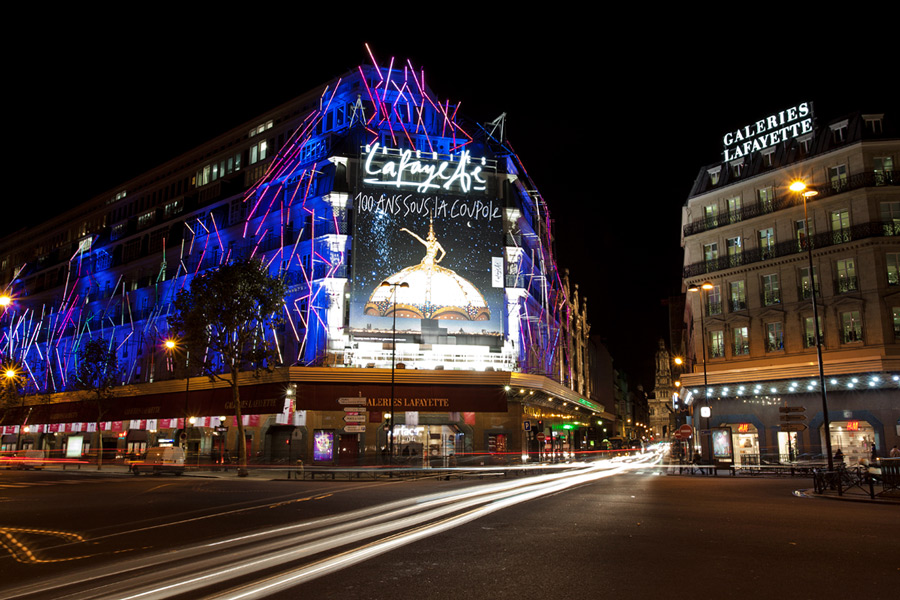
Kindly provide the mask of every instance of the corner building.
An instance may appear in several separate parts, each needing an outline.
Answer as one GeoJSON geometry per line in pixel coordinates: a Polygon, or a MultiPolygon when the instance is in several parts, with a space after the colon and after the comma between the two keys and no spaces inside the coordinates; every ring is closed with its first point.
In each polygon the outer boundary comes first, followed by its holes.
{"type": "Polygon", "coordinates": [[[91,409],[70,385],[80,342],[101,336],[116,349],[121,371],[120,400],[101,423],[104,451],[122,455],[186,438],[189,451],[206,458],[237,447],[228,389],[206,377],[185,378],[183,355],[163,350],[174,297],[197,274],[235,259],[256,258],[287,285],[281,325],[269,335],[280,356],[274,371],[257,378],[245,372],[241,393],[251,458],[263,462],[303,461],[307,464],[372,464],[385,461],[389,427],[394,427],[395,451],[403,460],[446,463],[471,453],[505,460],[599,448],[596,420],[610,418],[588,375],[586,315],[553,257],[551,222],[544,200],[497,128],[466,121],[449,101],[438,98],[425,82],[424,70],[368,66],[349,72],[101,196],[0,242],[0,274],[13,301],[2,313],[4,357],[20,372],[17,388],[24,401],[3,413],[3,449],[40,448],[65,456],[83,456],[96,441],[91,409]]]}
{"type": "MultiPolygon", "coordinates": [[[[709,291],[687,292],[686,317],[693,368],[682,376],[682,400],[695,407],[710,406],[711,417],[694,423],[703,428],[729,427],[732,458],[737,464],[823,454],[825,435],[812,300],[815,293],[819,317],[832,446],[841,449],[848,464],[870,454],[873,443],[880,457],[900,441],[900,193],[895,166],[900,155],[896,115],[859,113],[824,121],[813,115],[812,103],[804,103],[725,136],[723,162],[702,168],[683,210],[684,288],[711,283],[709,291]],[[808,220],[804,219],[803,198],[788,188],[799,179],[818,192],[807,201],[808,220]],[[794,413],[806,416],[783,428],[781,406],[804,407],[794,413]],[[811,245],[813,266],[810,270],[807,244],[811,245]]],[[[707,448],[706,436],[694,444],[707,448]]]]}

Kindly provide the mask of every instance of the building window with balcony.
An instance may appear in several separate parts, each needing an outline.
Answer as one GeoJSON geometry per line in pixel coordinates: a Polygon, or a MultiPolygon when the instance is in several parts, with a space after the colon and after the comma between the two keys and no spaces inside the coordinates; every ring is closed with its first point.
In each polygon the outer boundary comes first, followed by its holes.
{"type": "Polygon", "coordinates": [[[838,293],[843,293],[857,290],[858,288],[855,270],[855,264],[853,259],[841,259],[836,262],[837,280],[836,284],[838,293]]]}
{"type": "Polygon", "coordinates": [[[881,218],[885,236],[896,236],[900,235],[900,201],[892,201],[888,202],[882,202],[880,206],[881,218]]]}
{"type": "Polygon", "coordinates": [[[717,205],[713,204],[714,205],[708,205],[703,207],[703,214],[707,227],[717,227],[717,205]]]}
{"type": "Polygon", "coordinates": [[[711,243],[703,245],[704,261],[708,263],[716,261],[718,258],[718,248],[717,243],[711,243]]]}
{"type": "Polygon", "coordinates": [[[848,209],[842,209],[831,213],[831,226],[833,241],[835,244],[844,243],[851,241],[850,228],[850,218],[848,209]]]}
{"type": "Polygon", "coordinates": [[[884,157],[874,157],[873,160],[875,180],[875,184],[879,186],[884,185],[890,185],[893,181],[893,156],[886,156],[884,157]]]}
{"type": "Polygon", "coordinates": [[[728,198],[726,202],[727,204],[730,224],[740,221],[742,217],[741,212],[741,197],[737,196],[737,197],[728,198]]]}
{"type": "Polygon", "coordinates": [[[859,311],[849,311],[841,313],[842,337],[844,343],[849,343],[862,341],[862,323],[859,311]]]}
{"type": "Polygon", "coordinates": [[[810,222],[802,219],[794,222],[795,239],[798,241],[798,248],[801,252],[806,249],[806,241],[808,234],[810,231],[810,222]]]}
{"type": "Polygon", "coordinates": [[[742,240],[740,236],[733,238],[728,238],[726,241],[726,248],[729,261],[729,266],[737,266],[741,264],[742,244],[742,240]]]}
{"type": "Polygon", "coordinates": [[[819,284],[816,270],[813,267],[812,278],[810,276],[810,267],[803,267],[799,269],[799,280],[800,284],[799,289],[799,295],[801,299],[809,299],[813,291],[813,285],[817,295],[819,292],[819,284]]]}
{"type": "Polygon", "coordinates": [[[706,301],[706,310],[707,316],[718,315],[722,314],[722,303],[720,286],[716,285],[708,293],[706,301]]]}
{"type": "Polygon", "coordinates": [[[770,186],[757,189],[757,196],[758,202],[761,212],[768,213],[774,209],[774,201],[775,197],[774,192],[774,187],[770,186]]]}
{"type": "Polygon", "coordinates": [[[770,352],[780,351],[784,350],[783,329],[783,324],[780,322],[766,323],[767,335],[767,351],[770,352]]]}
{"type": "Polygon", "coordinates": [[[888,285],[893,286],[900,285],[900,253],[886,253],[886,259],[887,277],[888,285]]]}
{"type": "Polygon", "coordinates": [[[774,228],[767,228],[765,229],[759,230],[759,240],[760,258],[764,260],[774,256],[774,247],[775,245],[774,228]]]}
{"type": "Polygon", "coordinates": [[[828,179],[832,187],[836,191],[841,191],[846,188],[848,181],[848,173],[846,165],[840,165],[828,168],[828,179]]]}
{"type": "Polygon", "coordinates": [[[748,327],[735,327],[733,330],[733,355],[737,356],[749,354],[749,346],[748,327]]]}
{"type": "Polygon", "coordinates": [[[708,356],[711,358],[724,358],[724,331],[708,331],[709,339],[708,356]]]}
{"type": "Polygon", "coordinates": [[[762,275],[763,293],[763,304],[767,306],[779,303],[781,302],[780,294],[779,279],[778,274],[762,275]]]}
{"type": "Polygon", "coordinates": [[[900,340],[900,307],[892,307],[892,314],[893,330],[895,338],[896,339],[900,340]]]}
{"type": "MultiPolygon", "coordinates": [[[[807,348],[815,347],[816,344],[815,331],[813,327],[813,316],[805,317],[804,322],[804,347],[807,348]]],[[[821,325],[821,316],[819,319],[819,330],[820,340],[824,336],[821,325]]]]}
{"type": "Polygon", "coordinates": [[[736,311],[743,310],[747,308],[746,302],[744,281],[736,281],[730,283],[731,311],[736,311]]]}

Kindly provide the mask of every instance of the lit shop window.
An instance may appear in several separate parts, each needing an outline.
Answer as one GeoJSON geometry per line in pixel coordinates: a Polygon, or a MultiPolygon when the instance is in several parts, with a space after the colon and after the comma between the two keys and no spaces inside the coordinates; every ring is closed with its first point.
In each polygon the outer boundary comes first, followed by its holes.
{"type": "Polygon", "coordinates": [[[720,358],[724,357],[724,331],[709,331],[709,344],[708,353],[711,358],[720,358]]]}
{"type": "Polygon", "coordinates": [[[836,262],[837,280],[836,284],[838,293],[854,291],[858,289],[857,278],[855,272],[855,264],[853,259],[841,259],[836,262]]]}
{"type": "Polygon", "coordinates": [[[829,167],[828,172],[828,178],[834,190],[839,191],[847,186],[848,178],[848,173],[846,165],[840,165],[833,167],[829,167]]]}
{"type": "Polygon", "coordinates": [[[886,253],[886,259],[887,277],[888,285],[895,286],[900,285],[900,253],[886,253]]]}
{"type": "Polygon", "coordinates": [[[733,343],[734,341],[733,354],[736,356],[749,354],[749,344],[748,327],[735,327],[733,330],[733,343]]]}
{"type": "Polygon", "coordinates": [[[859,311],[850,311],[841,313],[841,317],[842,335],[844,343],[849,343],[862,341],[862,323],[859,311]]]}
{"type": "Polygon", "coordinates": [[[900,201],[892,201],[888,202],[882,202],[880,206],[881,219],[884,231],[884,235],[889,236],[895,236],[900,235],[900,201]]]}
{"type": "MultiPolygon", "coordinates": [[[[804,322],[804,347],[808,348],[815,347],[816,342],[815,335],[815,331],[813,327],[813,317],[805,317],[804,322]]],[[[819,330],[820,338],[823,338],[823,334],[821,326],[821,316],[819,319],[819,330]]]]}
{"type": "Polygon", "coordinates": [[[780,351],[784,349],[783,330],[783,324],[780,322],[766,323],[767,333],[767,351],[770,352],[780,351]]]}
{"type": "Polygon", "coordinates": [[[268,121],[253,128],[248,132],[248,137],[253,137],[259,134],[263,133],[267,130],[272,128],[274,123],[272,119],[268,121]]]}
{"type": "Polygon", "coordinates": [[[731,301],[731,311],[743,310],[747,308],[746,302],[744,281],[736,281],[730,283],[731,301]]]}
{"type": "Polygon", "coordinates": [[[779,303],[781,302],[780,294],[779,279],[778,274],[762,275],[763,293],[763,304],[767,306],[779,303]]]}

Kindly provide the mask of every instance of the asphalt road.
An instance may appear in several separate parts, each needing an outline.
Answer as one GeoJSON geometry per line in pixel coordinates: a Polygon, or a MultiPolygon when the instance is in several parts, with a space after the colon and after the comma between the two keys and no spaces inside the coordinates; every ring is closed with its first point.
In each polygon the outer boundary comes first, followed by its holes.
{"type": "MultiPolygon", "coordinates": [[[[734,598],[776,594],[796,598],[895,598],[900,581],[900,507],[794,497],[793,490],[811,486],[807,479],[744,479],[665,476],[645,467],[543,495],[484,514],[455,503],[446,516],[425,515],[419,525],[406,520],[423,511],[422,502],[405,502],[404,515],[370,516],[359,511],[422,496],[446,495],[508,485],[477,480],[453,481],[302,482],[228,478],[162,477],[60,472],[26,473],[0,472],[0,538],[5,551],[0,559],[0,590],[110,569],[162,556],[177,557],[171,562],[188,566],[195,562],[233,564],[272,555],[285,559],[241,580],[186,593],[181,597],[200,597],[257,580],[277,580],[303,566],[347,557],[359,548],[373,553],[288,590],[274,593],[279,598],[458,598],[461,594],[492,598],[571,597],[596,598],[693,598],[708,594],[734,598]],[[469,521],[408,542],[406,532],[422,532],[450,519],[450,515],[469,515],[469,521]],[[346,538],[367,526],[369,518],[381,523],[357,539],[346,538]],[[388,549],[371,550],[385,539],[394,543],[388,549]],[[309,546],[296,559],[288,554],[309,546]]],[[[166,580],[181,575],[174,566],[137,566],[166,580]]],[[[117,597],[114,586],[92,597],[117,597]]],[[[521,487],[535,478],[525,477],[508,482],[521,487]]],[[[60,597],[54,591],[33,597],[60,597]]]]}

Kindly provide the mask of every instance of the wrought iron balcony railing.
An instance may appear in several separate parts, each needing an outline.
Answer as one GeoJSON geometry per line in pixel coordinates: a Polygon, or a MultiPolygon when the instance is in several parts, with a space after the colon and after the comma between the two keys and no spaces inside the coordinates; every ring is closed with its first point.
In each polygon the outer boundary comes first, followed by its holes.
{"type": "Polygon", "coordinates": [[[835,282],[835,291],[838,293],[844,293],[858,290],[857,276],[841,276],[835,282]]]}
{"type": "Polygon", "coordinates": [[[834,246],[854,240],[876,237],[885,237],[900,236],[900,228],[891,223],[886,223],[879,221],[856,224],[839,232],[840,236],[829,232],[818,234],[799,241],[794,239],[776,244],[763,253],[757,252],[747,252],[729,257],[723,257],[686,265],[682,271],[685,278],[693,277],[738,266],[742,266],[766,260],[806,252],[807,243],[811,244],[813,249],[817,249],[834,246]]]}

